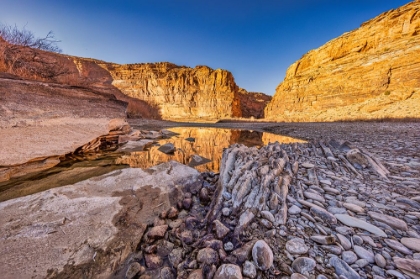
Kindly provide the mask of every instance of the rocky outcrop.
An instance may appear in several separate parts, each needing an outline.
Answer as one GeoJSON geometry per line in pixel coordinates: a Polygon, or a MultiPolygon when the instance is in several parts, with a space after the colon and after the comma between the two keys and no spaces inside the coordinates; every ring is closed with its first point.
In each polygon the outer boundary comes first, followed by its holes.
{"type": "Polygon", "coordinates": [[[109,278],[119,272],[118,268],[126,259],[129,254],[135,251],[148,225],[153,222],[160,212],[174,206],[178,198],[182,196],[183,187],[201,185],[200,174],[195,170],[175,162],[169,162],[147,170],[135,169],[118,170],[111,173],[74,184],[7,201],[0,203],[2,229],[0,233],[0,248],[3,252],[0,256],[0,270],[2,270],[1,278],[109,278]]]}
{"type": "MultiPolygon", "coordinates": [[[[239,90],[231,73],[225,70],[218,69],[214,70],[206,66],[199,66],[191,68],[170,63],[152,63],[119,65],[98,60],[58,54],[9,44],[0,38],[0,78],[15,78],[51,84],[67,85],[76,98],[87,98],[84,93],[89,93],[110,99],[116,99],[128,103],[127,111],[128,117],[161,118],[175,120],[202,121],[212,121],[225,118],[231,118],[243,116],[260,118],[263,114],[263,110],[268,96],[258,93],[247,93],[244,89],[239,90]]],[[[82,111],[89,112],[84,106],[82,111]]]]}
{"type": "Polygon", "coordinates": [[[277,88],[273,99],[265,110],[267,119],[282,121],[327,121],[390,118],[411,118],[420,116],[420,58],[419,54],[420,46],[420,1],[415,1],[397,9],[388,11],[369,21],[362,24],[360,28],[344,34],[320,47],[307,53],[299,60],[290,66],[283,81],[277,88]]]}
{"type": "Polygon", "coordinates": [[[111,75],[113,79],[112,84],[118,88],[125,94],[131,97],[140,99],[159,108],[163,119],[180,120],[191,120],[195,121],[206,120],[214,120],[224,118],[240,117],[242,115],[238,95],[238,88],[231,73],[220,69],[214,70],[206,66],[198,66],[194,68],[179,66],[169,63],[154,63],[120,65],[116,64],[104,63],[100,65],[106,69],[111,75]]]}
{"type": "Polygon", "coordinates": [[[239,96],[242,114],[242,117],[247,118],[264,118],[264,110],[268,103],[271,101],[272,97],[260,92],[247,92],[244,88],[239,88],[239,96]]]}
{"type": "MultiPolygon", "coordinates": [[[[63,107],[58,104],[49,108],[49,112],[55,114],[63,114],[71,117],[75,111],[76,114],[95,115],[100,111],[112,118],[119,117],[128,113],[129,116],[152,118],[159,118],[157,110],[145,102],[140,100],[128,97],[111,84],[113,79],[110,74],[98,65],[98,60],[82,58],[43,51],[26,47],[12,45],[6,42],[0,37],[0,80],[2,84],[10,81],[10,79],[28,82],[37,87],[26,86],[23,93],[20,85],[16,85],[16,89],[8,88],[9,94],[15,94],[22,106],[29,106],[34,102],[25,100],[28,98],[40,98],[44,102],[47,97],[49,102],[60,102],[54,99],[62,100],[68,105],[63,107]],[[109,103],[119,103],[118,117],[113,110],[108,110],[109,103]],[[82,102],[89,102],[94,101],[91,105],[86,105],[82,102]],[[61,90],[55,90],[58,86],[61,90]],[[99,98],[100,102],[94,102],[99,98]],[[46,90],[50,87],[55,89],[46,90]],[[65,88],[67,92],[62,92],[65,88]]],[[[13,112],[16,117],[24,116],[33,110],[29,108],[25,110],[19,110],[20,114],[13,112]]],[[[0,101],[0,105],[8,105],[10,96],[0,101]]]]}

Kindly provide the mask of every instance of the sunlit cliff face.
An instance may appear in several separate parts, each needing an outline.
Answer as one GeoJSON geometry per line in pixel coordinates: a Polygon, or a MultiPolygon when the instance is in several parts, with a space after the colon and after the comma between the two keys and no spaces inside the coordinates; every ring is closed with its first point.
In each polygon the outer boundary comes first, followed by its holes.
{"type": "Polygon", "coordinates": [[[116,164],[127,164],[131,167],[149,168],[154,165],[172,160],[180,162],[187,165],[189,164],[193,155],[198,155],[211,160],[210,162],[196,167],[197,171],[209,171],[218,172],[224,148],[226,148],[232,144],[238,143],[250,146],[255,146],[259,147],[275,141],[282,143],[305,142],[301,140],[283,136],[253,131],[212,128],[173,128],[168,130],[178,134],[172,138],[158,141],[160,145],[167,143],[173,143],[177,150],[171,155],[164,154],[158,150],[159,146],[152,146],[148,151],[143,151],[133,152],[116,160],[116,164]],[[189,138],[194,138],[193,142],[185,140],[189,138]]]}

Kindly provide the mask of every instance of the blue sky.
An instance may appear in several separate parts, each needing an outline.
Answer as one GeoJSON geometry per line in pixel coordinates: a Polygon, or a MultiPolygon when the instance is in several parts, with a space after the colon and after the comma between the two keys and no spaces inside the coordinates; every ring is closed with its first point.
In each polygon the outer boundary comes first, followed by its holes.
{"type": "Polygon", "coordinates": [[[207,65],[213,68],[227,69],[232,72],[238,85],[250,91],[262,92],[272,95],[276,87],[283,79],[287,68],[305,53],[346,32],[359,27],[361,23],[374,17],[385,11],[407,4],[409,0],[266,0],[262,1],[238,0],[121,0],[117,1],[83,0],[62,1],[52,0],[1,0],[0,22],[10,24],[25,25],[39,36],[45,35],[51,29],[62,42],[59,45],[65,54],[94,58],[117,63],[137,63],[166,61],[185,66],[207,65]]]}

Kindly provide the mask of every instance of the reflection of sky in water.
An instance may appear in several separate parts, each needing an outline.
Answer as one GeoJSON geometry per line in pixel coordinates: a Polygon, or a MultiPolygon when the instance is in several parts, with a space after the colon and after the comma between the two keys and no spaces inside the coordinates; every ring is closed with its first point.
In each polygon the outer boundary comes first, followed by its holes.
{"type": "Polygon", "coordinates": [[[127,164],[133,167],[147,168],[170,160],[174,160],[182,163],[188,165],[192,155],[199,155],[212,161],[195,168],[200,171],[211,171],[218,172],[223,149],[228,147],[232,144],[237,143],[243,144],[247,146],[261,146],[278,141],[280,143],[306,142],[301,140],[289,137],[266,133],[244,130],[236,130],[216,128],[171,128],[170,131],[178,134],[169,139],[159,140],[160,145],[167,143],[173,143],[177,149],[173,155],[168,155],[158,151],[159,146],[153,146],[146,151],[131,152],[130,154],[124,155],[116,160],[116,164],[127,164]],[[194,143],[186,140],[188,138],[195,138],[194,143]]]}

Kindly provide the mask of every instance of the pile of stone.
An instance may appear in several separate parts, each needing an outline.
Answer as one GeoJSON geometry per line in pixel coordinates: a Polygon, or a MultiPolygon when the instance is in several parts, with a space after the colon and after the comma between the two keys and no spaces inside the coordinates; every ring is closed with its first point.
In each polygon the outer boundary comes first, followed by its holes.
{"type": "Polygon", "coordinates": [[[259,149],[236,145],[226,149],[223,155],[220,174],[205,173],[203,185],[187,190],[177,206],[166,211],[152,224],[139,245],[139,251],[129,259],[125,270],[126,278],[318,278],[420,278],[420,190],[417,190],[420,180],[414,177],[406,180],[390,173],[380,160],[365,150],[356,148],[351,143],[332,141],[290,145],[270,144],[259,149]]]}

